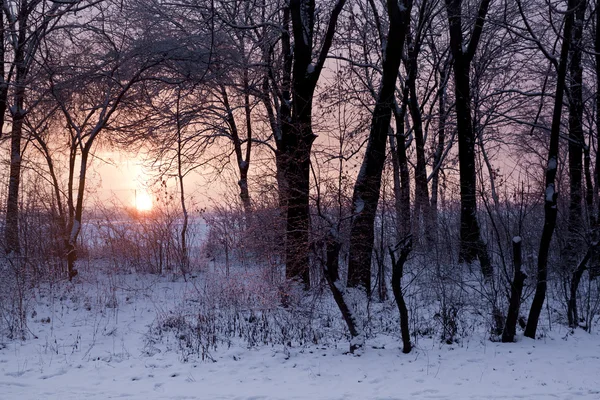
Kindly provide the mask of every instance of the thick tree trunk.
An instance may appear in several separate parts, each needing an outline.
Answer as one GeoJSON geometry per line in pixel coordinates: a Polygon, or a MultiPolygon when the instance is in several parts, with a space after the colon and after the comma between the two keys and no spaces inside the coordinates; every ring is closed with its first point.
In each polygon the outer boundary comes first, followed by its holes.
{"type": "MultiPolygon", "coordinates": [[[[5,25],[4,16],[0,14],[0,42],[3,45],[0,45],[0,139],[3,135],[3,131],[7,107],[8,95],[8,88],[9,86],[5,76],[6,70],[5,66],[6,64],[6,55],[4,43],[5,43],[5,25]]],[[[1,3],[4,5],[4,2],[1,3]]]]}
{"type": "Polygon", "coordinates": [[[511,286],[511,295],[509,301],[508,313],[502,334],[502,342],[504,343],[513,342],[516,334],[516,327],[519,315],[524,280],[528,277],[521,271],[522,261],[522,242],[521,237],[513,237],[512,243],[513,245],[513,255],[514,277],[511,286]]]}
{"type": "Polygon", "coordinates": [[[287,210],[286,249],[286,278],[290,279],[299,278],[306,288],[310,288],[309,271],[309,230],[310,212],[309,208],[310,158],[312,146],[315,137],[312,132],[310,115],[311,111],[311,104],[303,102],[305,107],[301,118],[297,119],[292,127],[294,133],[283,137],[284,147],[285,179],[287,186],[287,210]]]}
{"type": "Polygon", "coordinates": [[[450,45],[454,60],[454,81],[458,140],[459,172],[461,208],[460,241],[459,261],[469,263],[479,259],[484,277],[489,280],[493,278],[493,272],[485,243],[481,240],[480,228],[477,218],[475,153],[475,134],[472,123],[470,83],[470,68],[479,40],[489,5],[490,0],[482,0],[480,4],[476,22],[467,47],[463,40],[462,12],[462,0],[446,0],[450,34],[450,45]]]}
{"type": "Polygon", "coordinates": [[[469,65],[461,59],[454,61],[454,69],[456,104],[459,161],[460,175],[461,220],[460,229],[460,244],[459,261],[470,263],[479,258],[483,275],[489,279],[493,273],[487,254],[487,250],[481,238],[480,229],[477,217],[476,185],[475,150],[475,137],[472,125],[470,101],[470,88],[469,65]]]}
{"type": "Polygon", "coordinates": [[[19,5],[18,13],[19,23],[17,43],[13,43],[14,49],[14,59],[13,63],[15,67],[14,92],[14,103],[11,108],[12,119],[10,167],[6,214],[5,231],[5,244],[7,254],[13,253],[20,254],[19,227],[19,199],[22,155],[21,152],[21,142],[25,112],[24,107],[26,92],[26,81],[28,70],[25,58],[25,48],[27,37],[28,18],[30,11],[26,3],[19,5]]]}
{"type": "Polygon", "coordinates": [[[5,238],[6,254],[20,254],[19,226],[18,222],[19,218],[19,199],[21,168],[21,144],[23,121],[23,102],[24,90],[16,89],[22,93],[16,98],[16,111],[13,116],[11,135],[11,149],[9,183],[6,213],[5,238]]]}
{"type": "MultiPolygon", "coordinates": [[[[596,92],[596,132],[600,132],[600,1],[596,1],[596,21],[595,26],[596,30],[594,47],[595,51],[596,92]]],[[[594,177],[594,196],[596,200],[596,208],[593,212],[596,227],[600,222],[600,200],[598,196],[598,193],[600,189],[600,151],[596,150],[596,155],[594,177]]],[[[589,273],[590,279],[595,279],[600,273],[600,265],[598,257],[594,256],[589,268],[589,273]]],[[[596,148],[599,149],[600,143],[600,135],[597,135],[596,148]]]]}
{"type": "Polygon", "coordinates": [[[568,151],[569,173],[569,204],[568,231],[565,248],[562,253],[562,271],[566,274],[571,273],[575,268],[583,246],[582,186],[583,167],[582,162],[584,144],[583,119],[583,98],[582,87],[581,44],[586,4],[586,0],[578,0],[572,32],[572,42],[570,46],[569,78],[569,88],[568,92],[569,104],[569,132],[568,151]]]}
{"type": "MultiPolygon", "coordinates": [[[[282,40],[284,56],[284,80],[288,77],[289,68],[291,67],[291,115],[286,113],[289,109],[287,105],[282,104],[282,134],[278,149],[282,154],[285,165],[285,177],[288,185],[287,202],[286,265],[286,277],[290,279],[299,278],[307,289],[310,287],[309,272],[309,230],[310,218],[309,205],[310,161],[311,151],[315,136],[312,130],[312,103],[317,83],[333,40],[338,18],[347,0],[337,0],[334,6],[322,40],[316,63],[313,64],[314,43],[315,5],[314,0],[290,0],[289,7],[284,10],[284,27],[288,25],[287,21],[291,20],[294,40],[293,51],[289,41],[289,35],[286,28],[282,40]]],[[[283,82],[284,90],[282,103],[286,102],[286,91],[288,82],[283,82]]]]}
{"type": "MultiPolygon", "coordinates": [[[[525,332],[525,336],[535,339],[539,318],[545,299],[547,287],[547,269],[549,249],[556,224],[557,212],[557,195],[555,183],[558,165],[559,142],[563,101],[568,58],[571,40],[566,40],[572,36],[573,12],[568,12],[565,16],[564,32],[557,75],[556,91],[550,137],[550,141],[546,173],[545,207],[545,213],[544,222],[538,255],[537,278],[536,290],[530,310],[525,332]]],[[[573,11],[577,0],[569,0],[568,9],[573,11]]]]}
{"type": "Polygon", "coordinates": [[[381,186],[381,178],[385,160],[387,137],[390,127],[392,109],[394,105],[394,95],[397,77],[404,45],[405,34],[412,5],[410,1],[403,3],[401,8],[395,1],[388,0],[388,9],[390,24],[384,59],[381,85],[371,122],[371,127],[366,152],[354,187],[353,200],[353,216],[351,225],[348,273],[348,286],[353,287],[363,286],[369,296],[371,291],[371,264],[374,236],[374,224],[381,186]]]}

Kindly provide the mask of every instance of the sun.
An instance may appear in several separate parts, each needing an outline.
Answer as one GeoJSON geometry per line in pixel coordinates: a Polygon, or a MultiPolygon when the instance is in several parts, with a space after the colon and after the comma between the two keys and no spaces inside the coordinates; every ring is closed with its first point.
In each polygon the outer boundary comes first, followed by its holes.
{"type": "Polygon", "coordinates": [[[147,192],[143,191],[137,191],[135,197],[134,202],[135,208],[139,211],[144,212],[149,211],[151,210],[153,206],[153,202],[151,197],[147,192]]]}

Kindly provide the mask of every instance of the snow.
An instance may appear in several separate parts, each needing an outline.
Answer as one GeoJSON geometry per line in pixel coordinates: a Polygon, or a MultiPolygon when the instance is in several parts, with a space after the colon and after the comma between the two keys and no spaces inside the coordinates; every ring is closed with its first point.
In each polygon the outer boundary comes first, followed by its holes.
{"type": "Polygon", "coordinates": [[[365,204],[364,200],[361,198],[359,197],[355,200],[354,205],[354,214],[359,214],[364,210],[365,204]]]}
{"type": "Polygon", "coordinates": [[[547,184],[545,195],[545,201],[548,202],[554,202],[554,196],[555,192],[554,188],[554,184],[549,184],[548,186],[547,184]]]}
{"type": "Polygon", "coordinates": [[[556,157],[553,157],[548,160],[547,171],[556,170],[557,168],[557,161],[556,157]]]}
{"type": "Polygon", "coordinates": [[[309,345],[289,348],[266,346],[250,349],[243,346],[220,347],[213,355],[216,361],[183,361],[176,351],[149,351],[145,340],[149,326],[158,315],[168,315],[187,294],[194,290],[198,282],[173,282],[165,277],[127,275],[90,278],[84,274],[76,285],[64,284],[65,296],[57,286],[38,291],[28,318],[29,330],[38,337],[23,341],[0,341],[0,400],[22,399],[101,400],[116,398],[148,400],[161,399],[424,399],[549,399],[600,399],[600,336],[579,330],[572,334],[565,328],[555,326],[543,339],[535,341],[522,337],[514,344],[492,343],[484,337],[473,336],[458,345],[446,345],[433,338],[420,338],[413,352],[407,355],[401,353],[399,338],[380,335],[368,341],[360,357],[347,354],[348,342],[341,342],[336,346],[309,345]]]}
{"type": "Polygon", "coordinates": [[[73,222],[73,226],[72,227],[70,236],[69,241],[69,243],[74,243],[80,231],[80,223],[79,221],[75,219],[73,222]]]}

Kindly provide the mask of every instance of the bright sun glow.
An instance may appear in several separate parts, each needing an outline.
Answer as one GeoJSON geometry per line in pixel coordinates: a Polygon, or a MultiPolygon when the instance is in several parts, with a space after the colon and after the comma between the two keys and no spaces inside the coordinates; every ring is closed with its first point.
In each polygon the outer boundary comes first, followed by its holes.
{"type": "Polygon", "coordinates": [[[138,211],[149,211],[152,209],[153,205],[152,199],[150,195],[147,193],[143,191],[137,191],[135,198],[135,206],[138,211]]]}

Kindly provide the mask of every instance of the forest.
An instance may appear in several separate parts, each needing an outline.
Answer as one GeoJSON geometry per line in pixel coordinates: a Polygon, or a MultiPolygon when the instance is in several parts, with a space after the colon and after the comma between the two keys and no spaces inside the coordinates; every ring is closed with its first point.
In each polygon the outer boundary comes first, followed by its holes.
{"type": "MultiPolygon", "coordinates": [[[[483,352],[489,346],[526,358],[529,350],[549,341],[564,342],[546,350],[567,357],[600,359],[600,277],[600,1],[581,0],[2,0],[0,35],[0,208],[0,375],[0,392],[20,386],[1,382],[52,369],[49,353],[65,365],[41,379],[61,375],[82,361],[111,366],[139,353],[149,358],[171,355],[184,364],[244,358],[267,349],[301,364],[314,352],[350,358],[345,377],[365,363],[376,372],[374,351],[386,360],[416,360],[432,348],[443,358],[448,351],[483,352]],[[130,199],[102,189],[102,181],[118,179],[101,173],[109,154],[143,163],[145,186],[130,199]],[[40,368],[19,364],[29,357],[39,358],[40,368]],[[137,320],[139,309],[148,307],[148,317],[137,320]]],[[[583,374],[576,393],[597,399],[600,381],[583,374]]],[[[344,395],[333,388],[304,398],[376,398],[372,391],[344,395]]],[[[63,398],[70,393],[22,391],[5,398],[63,398]]],[[[481,383],[472,398],[493,398],[495,383],[481,383]]],[[[545,391],[569,398],[560,376],[545,391]]],[[[471,398],[467,387],[455,393],[447,398],[471,398]]],[[[531,370],[546,374],[544,357],[531,370]]],[[[384,374],[385,386],[393,385],[394,378],[384,374]]]]}

